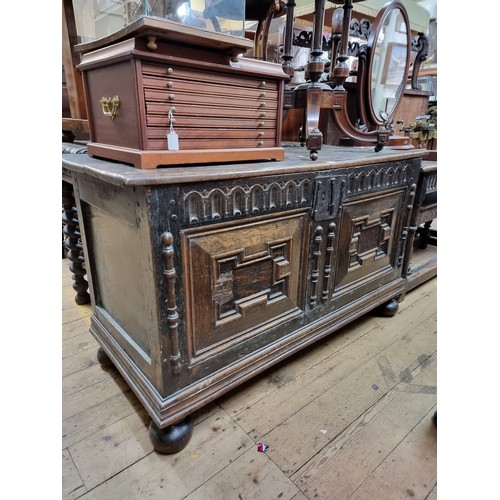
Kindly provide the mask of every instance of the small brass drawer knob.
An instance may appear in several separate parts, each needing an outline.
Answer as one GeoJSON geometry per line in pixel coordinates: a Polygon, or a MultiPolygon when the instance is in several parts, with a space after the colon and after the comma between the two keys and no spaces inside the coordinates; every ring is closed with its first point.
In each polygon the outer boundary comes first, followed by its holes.
{"type": "Polygon", "coordinates": [[[169,97],[168,95],[169,100],[173,101],[175,98],[175,94],[169,94],[169,97]]]}
{"type": "Polygon", "coordinates": [[[260,107],[266,107],[266,102],[261,102],[260,105],[260,107]]]}
{"type": "Polygon", "coordinates": [[[266,81],[262,81],[261,84],[262,87],[265,87],[266,85],[266,81]]]}
{"type": "Polygon", "coordinates": [[[260,97],[265,97],[266,95],[266,91],[265,93],[264,91],[260,93],[260,97]]]}
{"type": "Polygon", "coordinates": [[[262,131],[261,130],[258,134],[259,138],[260,137],[264,136],[264,132],[262,131]]]}
{"type": "Polygon", "coordinates": [[[266,116],[266,113],[264,112],[260,112],[259,117],[263,118],[264,117],[266,116]]]}
{"type": "Polygon", "coordinates": [[[171,89],[172,87],[173,89],[173,83],[172,81],[168,81],[167,84],[167,88],[171,89]]]}
{"type": "Polygon", "coordinates": [[[166,73],[169,75],[173,74],[173,68],[169,67],[168,69],[167,67],[166,73]]]}
{"type": "Polygon", "coordinates": [[[257,145],[260,146],[261,146],[265,143],[262,141],[258,141],[257,145]]]}

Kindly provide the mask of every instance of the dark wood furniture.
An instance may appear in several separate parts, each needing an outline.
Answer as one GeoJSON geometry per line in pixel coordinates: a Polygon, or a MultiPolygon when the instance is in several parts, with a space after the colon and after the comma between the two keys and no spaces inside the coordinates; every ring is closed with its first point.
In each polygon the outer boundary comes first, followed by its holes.
{"type": "MultiPolygon", "coordinates": [[[[76,293],[75,298],[75,302],[80,305],[86,304],[90,302],[90,296],[88,292],[89,285],[86,278],[85,261],[76,204],[72,177],[68,175],[63,175],[62,182],[62,209],[63,241],[63,257],[67,257],[70,262],[69,268],[72,272],[73,288],[76,293]]],[[[73,143],[68,143],[62,142],[62,155],[86,154],[86,149],[84,145],[73,143]]]]}
{"type": "Polygon", "coordinates": [[[80,56],[73,49],[78,41],[72,0],[62,0],[62,59],[63,65],[62,72],[63,76],[62,89],[62,141],[71,142],[75,139],[88,140],[89,134],[86,105],[85,101],[82,76],[76,67],[80,61],[80,56]]]}
{"type": "Polygon", "coordinates": [[[415,121],[417,117],[426,113],[429,108],[429,98],[433,92],[427,91],[410,89],[406,89],[403,94],[400,105],[395,115],[395,122],[397,129],[400,133],[413,122],[415,121]]]}
{"type": "MultiPolygon", "coordinates": [[[[353,53],[349,39],[351,28],[351,14],[355,0],[331,0],[343,6],[335,9],[332,18],[332,34],[330,41],[331,56],[327,82],[321,81],[325,68],[322,54],[325,47],[323,33],[325,0],[316,0],[310,57],[307,67],[309,81],[294,88],[289,97],[289,107],[303,111],[303,121],[299,134],[300,140],[310,152],[311,159],[316,160],[323,143],[351,146],[373,145],[377,152],[386,146],[411,148],[409,137],[402,135],[395,135],[393,122],[407,81],[410,63],[411,37],[409,19],[404,5],[398,0],[393,0],[382,7],[373,24],[366,43],[356,51],[357,60],[356,81],[349,90],[346,81],[350,75],[348,60],[353,53]]],[[[291,63],[284,58],[285,72],[291,63]]]]}
{"type": "Polygon", "coordinates": [[[177,452],[185,446],[193,430],[188,415],[262,371],[371,310],[389,316],[395,314],[408,285],[405,275],[413,243],[412,216],[423,151],[416,150],[374,152],[372,148],[324,147],[322,161],[312,162],[298,144],[286,145],[285,161],[142,169],[80,155],[63,155],[63,175],[74,187],[92,300],[91,332],[102,347],[98,357],[103,363],[112,360],[151,416],[150,435],[156,450],[165,453],[177,452]]]}
{"type": "Polygon", "coordinates": [[[415,234],[411,251],[408,261],[409,267],[408,272],[404,271],[408,281],[408,291],[437,275],[437,231],[431,228],[432,223],[437,219],[437,161],[436,152],[426,152],[425,158],[436,157],[432,160],[424,159],[421,166],[411,221],[411,227],[415,234]]]}

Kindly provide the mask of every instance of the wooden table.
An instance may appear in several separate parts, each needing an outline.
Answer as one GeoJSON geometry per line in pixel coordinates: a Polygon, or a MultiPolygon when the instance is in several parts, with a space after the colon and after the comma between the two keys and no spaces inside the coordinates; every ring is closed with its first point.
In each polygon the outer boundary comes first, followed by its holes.
{"type": "Polygon", "coordinates": [[[114,363],[152,418],[149,433],[157,452],[174,453],[185,447],[192,433],[191,413],[269,367],[372,310],[385,315],[394,315],[407,287],[406,274],[416,227],[412,226],[413,205],[421,166],[422,150],[389,150],[375,153],[372,148],[323,147],[319,161],[311,162],[307,149],[287,143],[285,160],[234,164],[172,167],[143,170],[78,154],[63,156],[63,177],[73,184],[92,303],[91,331],[101,346],[99,361],[114,363]]]}

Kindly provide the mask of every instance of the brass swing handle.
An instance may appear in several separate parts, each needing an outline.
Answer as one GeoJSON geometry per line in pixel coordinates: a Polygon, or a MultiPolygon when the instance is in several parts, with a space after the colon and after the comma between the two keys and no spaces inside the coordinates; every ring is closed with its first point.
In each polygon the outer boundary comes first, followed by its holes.
{"type": "Polygon", "coordinates": [[[101,97],[100,102],[102,107],[102,111],[105,116],[110,116],[113,121],[117,113],[117,110],[120,105],[120,99],[117,95],[113,97],[101,97]]]}

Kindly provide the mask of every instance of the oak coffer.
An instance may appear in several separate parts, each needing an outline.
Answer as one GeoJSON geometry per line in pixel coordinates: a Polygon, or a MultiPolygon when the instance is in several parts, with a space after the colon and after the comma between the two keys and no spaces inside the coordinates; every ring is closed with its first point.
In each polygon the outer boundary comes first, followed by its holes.
{"type": "Polygon", "coordinates": [[[161,38],[136,36],[84,54],[79,68],[83,73],[89,118],[90,132],[89,155],[129,163],[138,168],[155,168],[160,165],[194,164],[259,160],[284,160],[284,150],[281,146],[281,129],[284,81],[288,79],[280,64],[235,56],[233,47],[227,50],[214,49],[207,43],[205,47],[182,45],[161,38]]]}
{"type": "Polygon", "coordinates": [[[344,148],[325,146],[321,161],[311,162],[304,147],[289,147],[285,160],[269,166],[269,161],[208,166],[174,167],[143,170],[82,155],[64,155],[63,174],[74,186],[92,301],[91,331],[108,357],[117,366],[153,419],[150,429],[156,450],[167,452],[178,451],[185,443],[190,430],[184,419],[199,408],[263,370],[380,305],[389,316],[397,311],[397,300],[406,290],[408,262],[415,228],[410,225],[421,161],[419,150],[374,152],[372,148],[344,148]]]}

